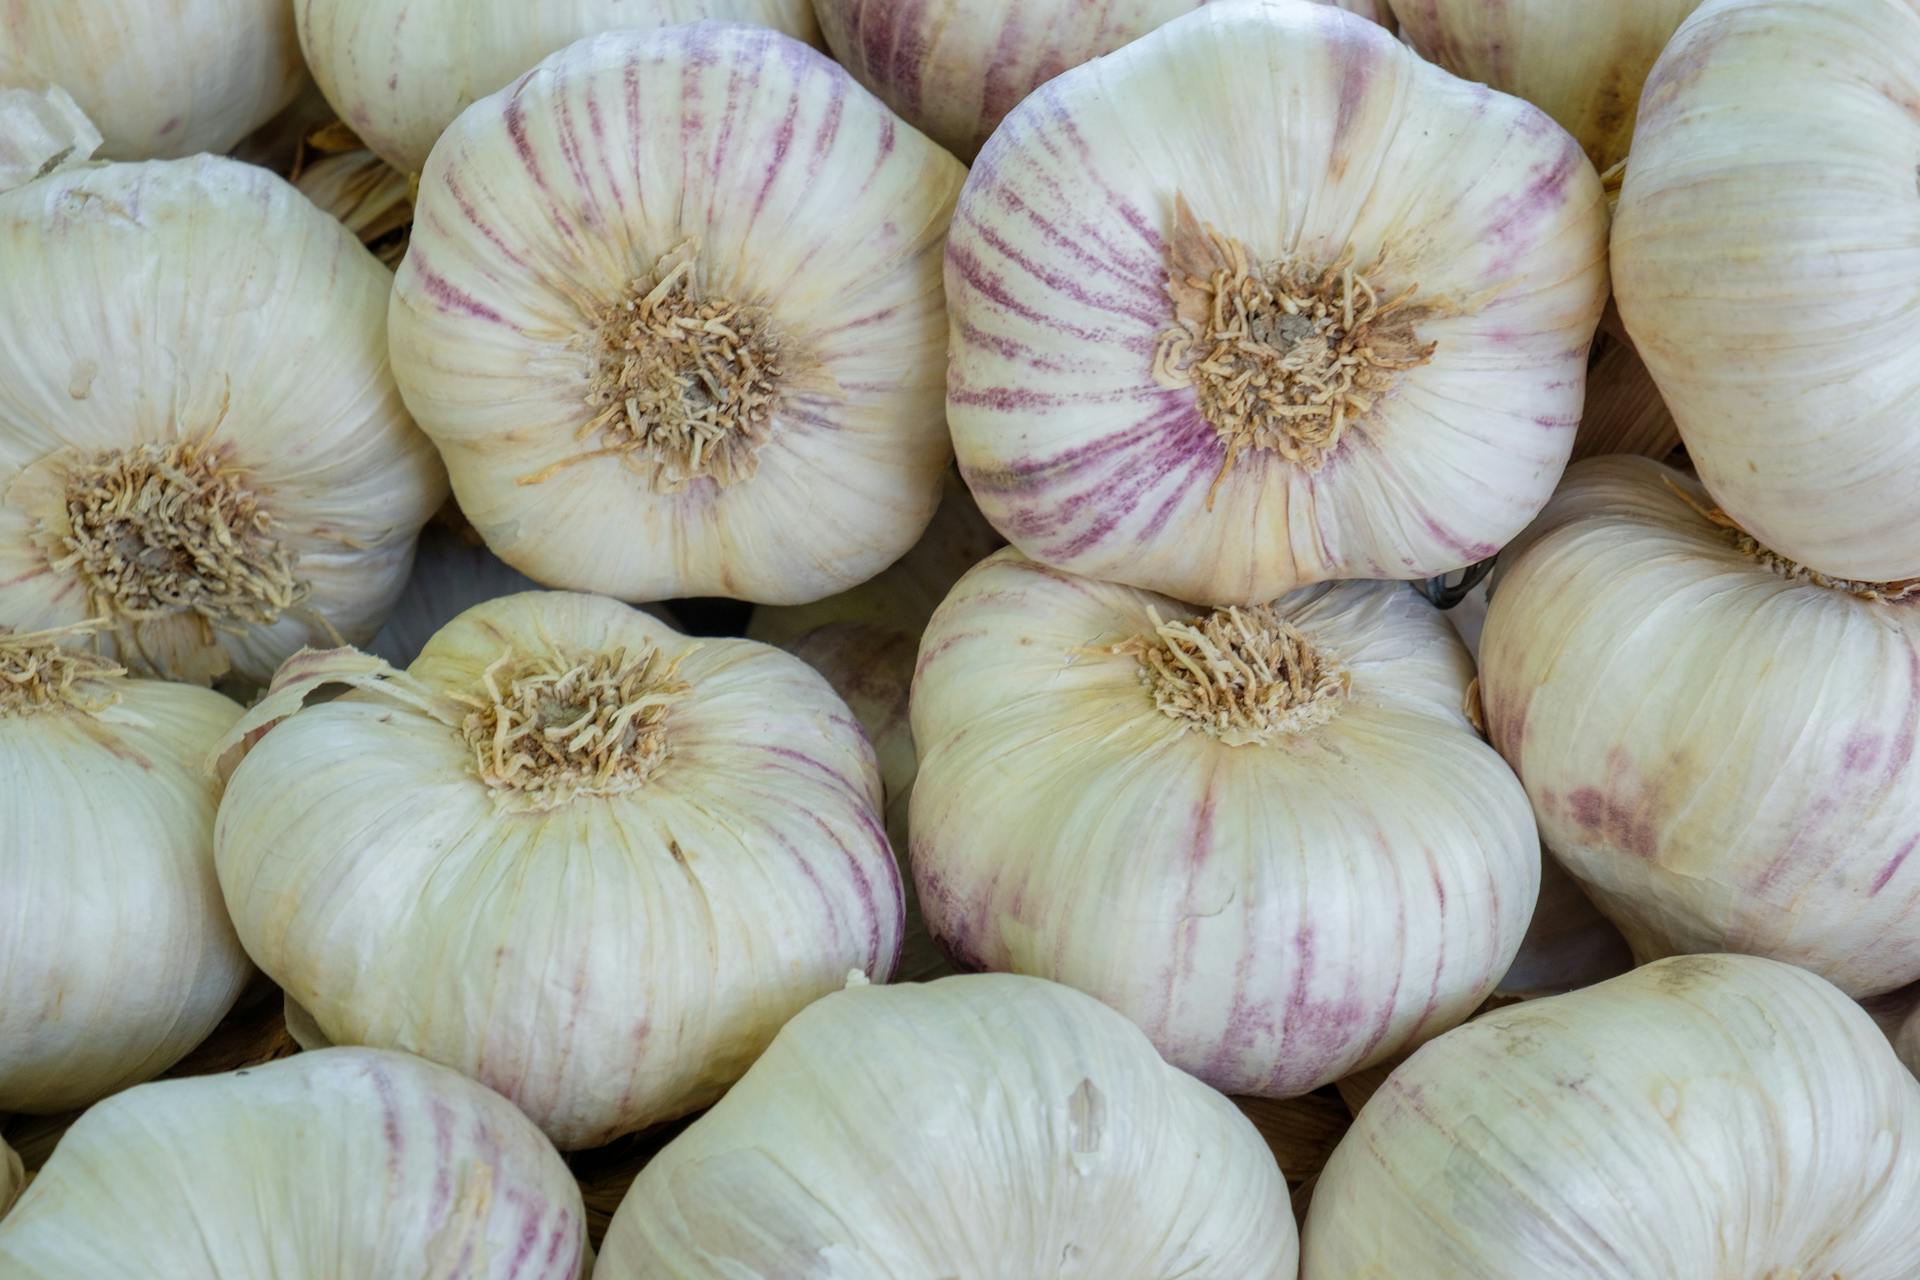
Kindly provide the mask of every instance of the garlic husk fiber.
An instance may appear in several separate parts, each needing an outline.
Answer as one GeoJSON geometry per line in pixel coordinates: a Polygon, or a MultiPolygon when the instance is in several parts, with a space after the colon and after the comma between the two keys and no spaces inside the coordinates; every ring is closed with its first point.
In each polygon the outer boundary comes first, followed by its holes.
{"type": "Polygon", "coordinates": [[[804,662],[751,640],[689,639],[649,616],[604,598],[534,591],[472,607],[436,634],[405,672],[352,650],[298,655],[227,738],[215,857],[228,907],[247,950],[331,1042],[406,1049],[465,1072],[507,1095],[565,1149],[590,1146],[709,1104],[742,1072],[787,1017],[858,969],[884,981],[895,965],[902,933],[902,888],[880,821],[880,787],[872,751],[846,707],[804,662]],[[306,696],[333,684],[354,692],[301,709],[306,696]]]}
{"type": "Polygon", "coordinates": [[[90,160],[101,145],[101,136],[84,112],[62,88],[53,85],[44,89],[0,88],[0,193],[55,171],[90,160]]]}
{"type": "Polygon", "coordinates": [[[167,1070],[206,1036],[233,1005],[252,973],[221,900],[213,865],[214,787],[202,768],[206,753],[239,719],[241,707],[208,689],[130,678],[108,661],[66,645],[84,641],[72,633],[10,633],[0,628],[0,794],[5,796],[0,848],[8,892],[0,896],[0,1112],[52,1113],[78,1107],[167,1070]]]}
{"type": "Polygon", "coordinates": [[[233,1073],[147,1084],[96,1105],[74,1124],[0,1228],[0,1267],[12,1280],[86,1280],[133,1275],[202,1280],[258,1280],[262,1277],[418,1277],[422,1280],[580,1280],[590,1265],[580,1193],[563,1162],[539,1131],[506,1100],[455,1073],[404,1054],[350,1047],[313,1052],[233,1073]]]}
{"type": "Polygon", "coordinates": [[[1680,952],[1737,951],[1771,956],[1813,970],[1857,997],[1886,991],[1920,978],[1920,779],[1920,588],[1890,597],[1869,584],[1835,582],[1779,555],[1717,513],[1699,484],[1651,460],[1620,457],[1578,463],[1526,538],[1504,552],[1482,643],[1480,685],[1490,737],[1526,786],[1547,845],[1627,937],[1640,959],[1680,952]]]}
{"type": "Polygon", "coordinates": [[[1914,217],[1920,136],[1920,4],[1913,0],[1709,0],[1682,26],[1648,79],[1613,232],[1612,266],[1621,317],[1673,413],[1693,463],[1717,506],[1773,551],[1835,578],[1887,584],[1920,576],[1920,353],[1912,343],[1914,299],[1920,292],[1920,225],[1914,217]]]}
{"type": "Polygon", "coordinates": [[[1030,973],[1086,990],[1139,1023],[1169,1061],[1228,1093],[1283,1097],[1304,1093],[1407,1048],[1469,1016],[1511,964],[1533,909],[1539,878],[1538,837],[1520,785],[1462,713],[1472,662],[1441,614],[1405,584],[1351,583],[1310,588],[1258,608],[1206,610],[1040,566],[1007,549],[963,577],[924,635],[911,708],[920,766],[911,801],[912,864],[921,906],[933,935],[964,967],[1030,973]]]}
{"type": "Polygon", "coordinates": [[[1316,1280],[1579,1280],[1666,1277],[1844,1277],[1848,1280],[1910,1280],[1920,1238],[1920,1084],[1903,1069],[1866,1014],[1814,974],[1760,958],[1718,955],[1666,959],[1586,990],[1491,1012],[1421,1048],[1368,1102],[1320,1176],[1305,1227],[1302,1274],[1316,1280]]]}
{"type": "Polygon", "coordinates": [[[312,202],[338,219],[390,269],[404,256],[413,215],[409,179],[368,150],[360,149],[323,157],[304,168],[293,182],[312,202]]]}
{"type": "Polygon", "coordinates": [[[954,335],[947,404],[958,462],[984,514],[1027,555],[1074,572],[1202,602],[1256,604],[1319,580],[1431,578],[1487,559],[1543,505],[1571,450],[1580,413],[1586,353],[1605,300],[1605,207],[1598,177],[1568,135],[1532,105],[1470,85],[1423,61],[1378,26],[1333,7],[1289,2],[1209,5],[1045,84],[1008,116],[972,167],[947,248],[947,288],[954,335]]]}
{"type": "Polygon", "coordinates": [[[405,579],[418,529],[445,498],[445,475],[429,441],[410,424],[388,369],[383,319],[391,276],[340,226],[278,177],[255,167],[207,156],[185,160],[97,166],[56,173],[0,197],[0,328],[11,336],[0,357],[0,625],[33,632],[105,617],[108,626],[90,639],[137,673],[204,682],[226,674],[261,684],[299,647],[370,639],[405,579]]]}
{"type": "Polygon", "coordinates": [[[839,1277],[1046,1276],[1068,1280],[1191,1278],[1195,1280],[1294,1280],[1298,1251],[1283,1178],[1256,1130],[1227,1100],[1162,1062],[1135,1028],[1091,998],[1050,983],[1007,975],[972,975],[884,988],[856,984],[799,1012],[729,1094],[665,1148],[644,1168],[614,1217],[596,1273],[600,1280],[820,1275],[839,1277]]]}
{"type": "Polygon", "coordinates": [[[941,405],[947,331],[940,284],[940,249],[963,169],[811,48],[765,28],[706,23],[651,32],[620,31],[584,40],[549,58],[511,88],[469,107],[440,140],[422,178],[412,243],[397,280],[391,315],[393,362],[408,404],[447,460],[462,510],[500,558],[545,584],[641,601],[707,594],[782,605],[818,599],[869,578],[906,552],[932,515],[950,450],[941,405]]]}

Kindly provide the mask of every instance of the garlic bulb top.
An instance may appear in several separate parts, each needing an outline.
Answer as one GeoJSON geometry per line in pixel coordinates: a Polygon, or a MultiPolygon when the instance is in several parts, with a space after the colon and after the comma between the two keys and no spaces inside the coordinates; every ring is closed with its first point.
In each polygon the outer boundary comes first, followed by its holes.
{"type": "Polygon", "coordinates": [[[1607,458],[1578,463],[1529,535],[1503,557],[1481,648],[1481,690],[1491,739],[1527,786],[1546,843],[1626,935],[1640,958],[1701,950],[1764,954],[1813,970],[1856,996],[1890,990],[1920,976],[1920,591],[1904,599],[1872,598],[1860,584],[1836,583],[1782,558],[1716,516],[1699,485],[1649,459],[1607,458]]]}
{"type": "Polygon", "coordinates": [[[1747,956],[1699,956],[1665,960],[1585,990],[1492,1012],[1420,1049],[1369,1101],[1319,1177],[1305,1227],[1303,1274],[1319,1280],[1642,1280],[1649,1277],[1844,1277],[1848,1280],[1911,1280],[1920,1237],[1920,1084],[1902,1069],[1866,1014],[1821,979],[1789,966],[1747,956]]]}
{"type": "Polygon", "coordinates": [[[0,23],[0,86],[40,87],[55,83],[72,95],[105,137],[103,155],[112,159],[137,160],[226,151],[293,99],[305,77],[288,0],[105,0],[11,0],[0,23]]]}
{"type": "Polygon", "coordinates": [[[320,86],[341,117],[379,156],[404,173],[420,173],[437,138],[467,105],[506,86],[549,54],[594,33],[623,28],[656,28],[713,19],[767,25],[802,40],[817,41],[818,28],[808,0],[494,0],[293,0],[301,44],[320,86]]]}
{"type": "Polygon", "coordinates": [[[1330,578],[1426,578],[1487,558],[1544,504],[1570,450],[1581,407],[1585,354],[1605,298],[1605,209],[1599,179],[1571,139],[1535,108],[1442,73],[1373,24],[1327,6],[1275,2],[1209,6],[1047,84],[1009,115],[974,167],[957,210],[946,263],[954,338],[947,404],[959,463],[984,513],[1025,553],[1063,568],[1192,600],[1253,604],[1330,578]]]}
{"type": "MultiPolygon", "coordinates": [[[[823,34],[835,57],[890,107],[960,158],[971,160],[1007,113],[1044,82],[1097,56],[1111,52],[1168,21],[1202,6],[1207,0],[943,0],[910,5],[894,0],[815,0],[823,34]]],[[[1385,22],[1391,22],[1385,0],[1318,0],[1385,22]]]]}
{"type": "Polygon", "coordinates": [[[259,683],[302,644],[368,639],[403,583],[418,529],[445,496],[445,476],[429,442],[410,426],[387,366],[383,317],[391,277],[342,227],[268,171],[205,155],[187,160],[101,166],[57,173],[0,197],[0,330],[9,335],[0,362],[0,625],[35,631],[105,616],[104,646],[134,670],[201,682],[228,672],[259,683]]]}
{"type": "Polygon", "coordinates": [[[794,1018],[737,1086],[646,1165],[615,1215],[596,1274],[602,1280],[672,1275],[683,1280],[812,1275],[837,1277],[1044,1276],[1068,1280],[1189,1278],[1193,1280],[1294,1280],[1298,1248],[1285,1185],[1259,1132],[1230,1102],[1163,1063],[1133,1026],[1094,1000],[1054,984],[1004,975],[976,975],[882,989],[860,985],[816,1002],[794,1018]]]}
{"type": "Polygon", "coordinates": [[[581,1194],[561,1159],[533,1125],[504,1099],[444,1068],[396,1052],[331,1048],[225,1074],[147,1084],[101,1103],[76,1121],[0,1229],[0,1269],[12,1280],[85,1280],[138,1275],[163,1280],[259,1280],[263,1277],[406,1277],[421,1280],[579,1280],[589,1259],[581,1194]]]}
{"type": "Polygon", "coordinates": [[[0,631],[0,862],[7,886],[0,896],[0,1112],[52,1113],[72,1109],[159,1074],[193,1049],[230,1009],[253,972],[225,912],[213,866],[214,787],[202,768],[207,751],[239,719],[241,707],[211,690],[127,677],[109,661],[61,645],[73,635],[0,631]]]}
{"type": "Polygon", "coordinates": [[[1008,549],[964,577],[923,637],[911,715],[921,763],[911,803],[912,861],[922,909],[934,936],[964,965],[1045,976],[1088,991],[1141,1024],[1168,1060],[1227,1092],[1291,1097],[1390,1056],[1468,1016],[1511,963],[1534,905],[1539,875],[1538,838],[1521,787],[1461,711],[1473,665],[1444,618],[1408,586],[1357,582],[1311,588],[1256,608],[1197,611],[1169,599],[1039,566],[1008,549]]]}
{"type": "Polygon", "coordinates": [[[656,32],[616,32],[583,41],[551,57],[513,87],[472,106],[443,136],[423,177],[412,244],[397,281],[391,316],[394,365],[410,407],[446,457],[463,511],[501,558],[542,582],[640,601],[706,593],[781,604],[817,599],[868,578],[904,553],[932,515],[950,448],[940,407],[946,337],[938,261],[962,166],[892,115],[834,64],[806,46],[764,28],[700,23],[656,32]]]}
{"type": "Polygon", "coordinates": [[[901,884],[879,820],[880,789],[872,753],[844,704],[798,659],[744,639],[692,641],[646,615],[604,598],[534,592],[481,603],[440,630],[405,673],[352,651],[297,656],[228,739],[234,745],[259,737],[233,771],[219,812],[216,859],[227,904],[251,956],[308,1012],[328,1041],[402,1048],[460,1069],[508,1095],[563,1147],[590,1146],[707,1104],[742,1072],[787,1017],[858,968],[884,980],[894,965],[902,933],[901,884]],[[355,686],[350,696],[298,710],[305,694],[331,683],[355,686]]]}
{"type": "Polygon", "coordinates": [[[1649,78],[1613,234],[1613,273],[1622,317],[1669,405],[1704,484],[1727,514],[1771,549],[1832,577],[1880,583],[1920,578],[1920,353],[1913,341],[1913,302],[1920,289],[1920,236],[1914,217],[1920,138],[1920,0],[1708,0],[1679,31],[1649,78]]]}

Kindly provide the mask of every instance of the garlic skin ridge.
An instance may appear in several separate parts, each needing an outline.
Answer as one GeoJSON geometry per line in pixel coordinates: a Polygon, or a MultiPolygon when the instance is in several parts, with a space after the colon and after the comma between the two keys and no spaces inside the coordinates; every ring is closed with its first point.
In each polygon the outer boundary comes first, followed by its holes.
{"type": "Polygon", "coordinates": [[[423,1280],[581,1280],[591,1263],[580,1191],[560,1158],[535,1127],[507,1101],[451,1071],[401,1053],[347,1047],[310,1052],[232,1073],[146,1084],[100,1103],[76,1121],[0,1228],[0,1270],[15,1280],[94,1280],[111,1275],[256,1280],[264,1276],[419,1277],[423,1280]]]}
{"type": "Polygon", "coordinates": [[[652,1159],[616,1211],[596,1273],[600,1280],[820,1275],[839,1277],[1044,1276],[1068,1279],[1294,1280],[1298,1251],[1285,1183],[1258,1131],[1230,1102],[1160,1061],[1136,1028],[1092,999],[1054,984],[1008,975],[972,975],[890,987],[855,984],[800,1011],[727,1096],[652,1159]]]}
{"type": "Polygon", "coordinates": [[[1262,610],[1203,614],[1169,599],[1039,566],[1009,548],[966,575],[923,637],[911,708],[920,766],[911,801],[912,865],[922,910],[934,937],[965,968],[1025,972],[1083,989],[1137,1022],[1169,1061],[1226,1093],[1294,1097],[1406,1049],[1470,1015],[1514,960],[1539,890],[1539,841],[1522,788],[1461,713],[1472,663],[1444,617],[1407,586],[1355,582],[1305,589],[1262,610]],[[1210,730],[1179,712],[1209,698],[1234,706],[1225,673],[1271,662],[1280,675],[1258,686],[1288,709],[1210,730]],[[1213,670],[1218,685],[1164,679],[1168,672],[1213,670]],[[1203,628],[1223,657],[1193,657],[1203,628]],[[1305,653],[1274,660],[1268,642],[1296,644],[1305,653]],[[1285,697],[1280,688],[1294,675],[1312,693],[1285,697]],[[1257,645],[1225,640],[1240,627],[1257,645]]]}
{"type": "Polygon", "coordinates": [[[1640,1280],[1644,1277],[1844,1276],[1849,1280],[1908,1280],[1920,1251],[1920,1085],[1900,1065],[1866,1014],[1814,974],[1753,956],[1705,955],[1663,960],[1585,990],[1491,1012],[1427,1045],[1394,1072],[1364,1108],[1320,1175],[1304,1230],[1302,1274],[1315,1280],[1640,1280]]]}

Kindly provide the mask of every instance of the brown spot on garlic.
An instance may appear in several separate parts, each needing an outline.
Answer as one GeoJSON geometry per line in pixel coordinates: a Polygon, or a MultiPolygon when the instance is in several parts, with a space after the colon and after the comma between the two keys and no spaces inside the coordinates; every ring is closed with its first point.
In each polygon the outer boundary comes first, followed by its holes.
{"type": "Polygon", "coordinates": [[[66,708],[93,715],[119,702],[119,693],[98,683],[103,680],[126,675],[125,669],[94,654],[61,646],[60,640],[95,629],[100,623],[90,622],[77,626],[37,632],[11,632],[0,628],[0,717],[66,708]]]}
{"type": "Polygon", "coordinates": [[[1230,606],[1193,621],[1164,621],[1149,607],[1155,632],[1114,645],[1110,651],[1139,657],[1142,677],[1160,711],[1186,726],[1195,726],[1231,746],[1270,741],[1274,737],[1305,732],[1332,720],[1350,689],[1350,675],[1268,605],[1244,609],[1230,606]]]}

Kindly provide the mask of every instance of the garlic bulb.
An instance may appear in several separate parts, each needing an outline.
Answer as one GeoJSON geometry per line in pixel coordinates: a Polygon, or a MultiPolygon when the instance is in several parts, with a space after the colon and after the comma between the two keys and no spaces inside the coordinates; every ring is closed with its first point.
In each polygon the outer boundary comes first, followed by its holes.
{"type": "Polygon", "coordinates": [[[295,98],[304,77],[292,14],[285,0],[126,0],[11,0],[0,23],[0,85],[39,88],[55,83],[73,96],[104,136],[103,154],[111,159],[136,160],[225,151],[295,98]]]}
{"type": "Polygon", "coordinates": [[[67,92],[55,86],[44,89],[0,88],[0,193],[63,168],[88,161],[97,152],[102,140],[98,131],[67,92]]]}
{"type": "Polygon", "coordinates": [[[1610,0],[1606,3],[1569,4],[1562,0],[1506,0],[1494,5],[1481,0],[1391,0],[1405,38],[1419,53],[1456,74],[1531,101],[1547,111],[1581,143],[1597,168],[1604,170],[1627,157],[1642,85],[1669,38],[1702,0],[1610,0]]]}
{"type": "Polygon", "coordinates": [[[1920,138],[1913,112],[1920,95],[1920,0],[1710,0],[1680,29],[1648,80],[1614,231],[1613,268],[1621,315],[1678,423],[1690,456],[1718,506],[1767,547],[1826,575],[1869,583],[1920,578],[1920,414],[1920,358],[1914,346],[1912,312],[1920,278],[1914,219],[1920,138]]]}
{"type": "Polygon", "coordinates": [[[239,706],[209,690],[133,678],[103,659],[61,645],[71,634],[0,631],[0,858],[8,890],[0,896],[0,1112],[52,1113],[77,1107],[163,1072],[197,1045],[232,1007],[253,971],[226,916],[213,868],[214,793],[202,767],[207,750],[240,718],[239,706]]]}
{"type": "Polygon", "coordinates": [[[328,156],[306,167],[295,180],[295,185],[315,204],[338,219],[389,267],[396,265],[404,255],[413,214],[409,179],[365,149],[328,156]]]}
{"type": "Polygon", "coordinates": [[[1353,583],[1312,588],[1263,606],[1198,612],[1169,599],[1039,566],[1008,549],[964,577],[923,638],[911,716],[921,764],[911,803],[912,867],[930,931],[963,965],[1047,976],[1089,992],[1141,1024],[1169,1061],[1228,1093],[1294,1096],[1394,1054],[1468,1016],[1512,962],[1535,902],[1539,873],[1538,838],[1519,783],[1469,726],[1461,708],[1473,665],[1442,615],[1405,585],[1353,583]]]}
{"type": "Polygon", "coordinates": [[[1547,844],[1627,936],[1639,957],[1725,949],[1771,956],[1810,969],[1857,996],[1884,991],[1920,978],[1920,706],[1920,592],[1899,600],[1822,577],[1778,555],[1713,513],[1699,485],[1648,459],[1607,457],[1577,464],[1532,531],[1503,557],[1481,650],[1481,690],[1491,739],[1525,783],[1547,844]]]}
{"type": "Polygon", "coordinates": [[[204,155],[190,160],[96,167],[58,173],[0,197],[0,333],[0,505],[0,625],[36,631],[105,616],[104,648],[138,671],[203,682],[228,672],[259,683],[301,645],[370,638],[404,581],[418,529],[445,497],[445,477],[428,441],[409,424],[387,367],[383,319],[390,277],[341,226],[267,171],[204,155]]]}
{"type": "Polygon", "coordinates": [[[523,0],[294,0],[300,40],[316,78],[341,117],[379,156],[404,173],[420,173],[436,140],[468,104],[505,87],[547,55],[594,33],[623,28],[653,28],[710,20],[761,24],[810,42],[819,37],[809,0],[542,0],[530,4],[523,0]]]}
{"type": "Polygon", "coordinates": [[[510,1097],[563,1147],[585,1147],[706,1105],[740,1074],[791,1013],[840,984],[851,966],[885,979],[901,945],[901,887],[879,818],[880,788],[871,750],[842,702],[798,659],[746,640],[691,640],[610,599],[528,592],[476,605],[437,633],[405,673],[353,651],[297,656],[227,740],[252,745],[232,772],[218,817],[216,860],[227,903],[246,948],[332,1042],[404,1049],[462,1070],[510,1097]],[[332,683],[356,688],[348,697],[298,710],[306,694],[332,683]]]}
{"type": "Polygon", "coordinates": [[[394,366],[410,407],[446,457],[462,509],[500,558],[545,583],[637,600],[716,594],[774,604],[814,600],[873,576],[907,550],[931,517],[950,450],[940,406],[946,336],[938,260],[962,169],[810,48],[763,28],[702,24],[589,38],[548,59],[513,88],[474,105],[447,131],[423,177],[412,246],[398,276],[391,317],[394,366]]]}
{"type": "Polygon", "coordinates": [[[924,1277],[1048,1276],[1066,1280],[1189,1278],[1193,1280],[1294,1280],[1298,1250],[1284,1182],[1259,1134],[1230,1102],[1162,1063],[1136,1029],[1092,999],[1053,984],[1005,975],[978,975],[886,988],[855,985],[799,1012],[735,1088],[646,1165],[614,1217],[596,1274],[599,1280],[724,1280],[747,1276],[924,1277]]]}
{"type": "Polygon", "coordinates": [[[96,1280],[109,1276],[149,1276],[161,1280],[259,1280],[263,1277],[417,1277],[421,1280],[579,1280],[589,1260],[580,1192],[563,1162],[534,1126],[502,1098],[446,1069],[402,1054],[364,1049],[329,1049],[226,1074],[146,1084],[95,1106],[76,1122],[0,1229],[0,1270],[13,1280],[96,1280]]]}
{"type": "Polygon", "coordinates": [[[1211,5],[1049,83],[1008,116],[971,171],[949,240],[947,289],[954,331],[947,409],[962,470],[987,517],[1029,556],[1078,573],[1208,602],[1258,603],[1319,580],[1432,577],[1489,557],[1544,504],[1571,448],[1581,406],[1585,355],[1605,298],[1605,209],[1599,180],[1570,138],[1532,106],[1464,83],[1422,61],[1377,26],[1327,6],[1279,3],[1211,5]]]}
{"type": "Polygon", "coordinates": [[[1748,956],[1701,956],[1665,960],[1583,991],[1492,1012],[1434,1041],[1397,1069],[1362,1111],[1319,1178],[1305,1227],[1302,1274],[1316,1280],[1639,1280],[1656,1277],[1844,1277],[1848,1280],[1911,1280],[1920,1239],[1920,1086],[1897,1062],[1869,1018],[1825,982],[1792,967],[1748,956]]]}
{"type": "MultiPolygon", "coordinates": [[[[823,34],[835,57],[891,108],[957,156],[971,160],[1008,112],[1044,82],[1097,56],[1109,53],[1168,21],[1202,6],[1207,0],[943,0],[909,5],[896,0],[815,0],[823,34]]],[[[1390,25],[1386,0],[1315,0],[1333,4],[1390,25]]]]}
{"type": "Polygon", "coordinates": [[[1665,460],[1681,446],[1679,430],[1643,362],[1631,346],[1602,334],[1596,341],[1596,355],[1589,368],[1586,399],[1574,451],[1574,460],[1611,454],[1632,454],[1665,460]]]}

